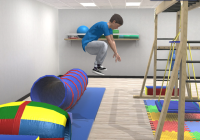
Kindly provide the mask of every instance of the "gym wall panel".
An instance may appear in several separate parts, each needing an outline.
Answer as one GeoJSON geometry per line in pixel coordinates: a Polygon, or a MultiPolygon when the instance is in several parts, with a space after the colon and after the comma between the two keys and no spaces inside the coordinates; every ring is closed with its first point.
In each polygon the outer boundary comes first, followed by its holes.
{"type": "Polygon", "coordinates": [[[58,10],[35,0],[0,0],[0,65],[0,105],[8,102],[15,101],[27,94],[30,93],[30,90],[34,82],[40,77],[46,75],[58,75],[58,47],[57,43],[58,19],[58,10]]]}

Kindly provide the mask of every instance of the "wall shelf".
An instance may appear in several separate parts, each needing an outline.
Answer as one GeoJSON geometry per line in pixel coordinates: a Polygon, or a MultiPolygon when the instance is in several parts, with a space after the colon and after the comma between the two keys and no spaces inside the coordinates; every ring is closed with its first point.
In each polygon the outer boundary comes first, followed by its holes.
{"type": "MultiPolygon", "coordinates": [[[[139,38],[114,38],[114,40],[124,40],[122,41],[129,40],[139,40],[139,38]]],[[[85,33],[68,33],[67,35],[68,37],[71,36],[85,35],[85,33]]],[[[139,34],[129,33],[113,33],[113,35],[137,35],[139,34]]],[[[82,40],[82,38],[72,39],[66,38],[63,40],[82,40]]],[[[108,40],[105,38],[100,38],[97,40],[108,40]]]]}
{"type": "MultiPolygon", "coordinates": [[[[131,33],[113,33],[113,35],[137,35],[139,34],[131,33]]],[[[67,36],[72,35],[85,35],[85,33],[68,33],[67,36]]]]}
{"type": "MultiPolygon", "coordinates": [[[[140,39],[135,39],[127,38],[123,38],[115,39],[114,37],[114,40],[138,40],[140,39]]],[[[82,38],[74,39],[70,39],[66,38],[63,40],[82,40],[82,38]]],[[[108,40],[105,38],[99,38],[101,39],[97,39],[100,40],[108,40]]]]}

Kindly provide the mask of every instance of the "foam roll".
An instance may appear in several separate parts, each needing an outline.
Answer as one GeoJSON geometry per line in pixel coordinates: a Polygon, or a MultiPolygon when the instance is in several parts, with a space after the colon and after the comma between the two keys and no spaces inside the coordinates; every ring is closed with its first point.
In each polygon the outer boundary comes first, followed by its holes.
{"type": "Polygon", "coordinates": [[[59,107],[65,110],[67,110],[73,108],[81,97],[86,89],[86,88],[88,84],[88,79],[87,75],[84,71],[80,69],[74,68],[69,71],[61,77],[59,77],[52,75],[47,75],[39,78],[33,85],[31,89],[31,95],[30,93],[31,99],[32,101],[48,103],[59,107]]]}
{"type": "MultiPolygon", "coordinates": [[[[44,103],[31,101],[21,101],[17,102],[12,102],[1,105],[0,106],[0,135],[23,135],[38,136],[34,138],[36,139],[26,138],[26,140],[39,140],[37,139],[44,140],[70,140],[71,138],[71,122],[68,113],[62,109],[56,106],[44,103]]],[[[16,137],[15,140],[17,139],[16,137]]]]}

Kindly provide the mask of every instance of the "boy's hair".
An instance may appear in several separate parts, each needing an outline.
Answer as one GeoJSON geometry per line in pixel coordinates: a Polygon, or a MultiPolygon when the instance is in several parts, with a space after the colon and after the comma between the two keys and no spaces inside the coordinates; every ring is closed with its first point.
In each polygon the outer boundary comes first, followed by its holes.
{"type": "Polygon", "coordinates": [[[117,23],[121,25],[123,25],[123,21],[122,17],[118,14],[115,14],[111,17],[110,22],[113,22],[115,19],[116,23],[117,23]]]}

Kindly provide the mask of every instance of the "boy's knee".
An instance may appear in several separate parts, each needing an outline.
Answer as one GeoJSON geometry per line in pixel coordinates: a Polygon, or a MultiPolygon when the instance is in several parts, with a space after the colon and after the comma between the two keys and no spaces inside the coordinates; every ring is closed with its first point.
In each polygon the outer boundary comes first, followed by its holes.
{"type": "Polygon", "coordinates": [[[107,51],[108,47],[108,45],[105,41],[103,44],[103,46],[105,51],[107,51]]]}

